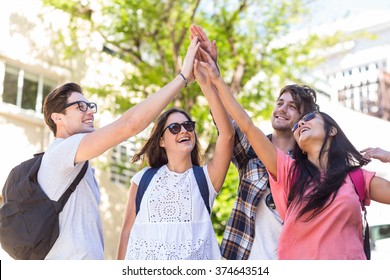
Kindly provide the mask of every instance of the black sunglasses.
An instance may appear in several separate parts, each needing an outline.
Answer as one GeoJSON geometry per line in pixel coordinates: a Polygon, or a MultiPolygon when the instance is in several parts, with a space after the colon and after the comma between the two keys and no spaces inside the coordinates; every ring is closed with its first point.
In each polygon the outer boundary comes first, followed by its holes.
{"type": "Polygon", "coordinates": [[[170,132],[175,135],[179,133],[180,133],[181,129],[181,125],[182,126],[189,132],[190,132],[194,131],[195,127],[195,122],[193,121],[186,121],[180,124],[178,123],[172,123],[163,129],[162,134],[164,133],[166,129],[169,129],[170,132]]]}
{"type": "Polygon", "coordinates": [[[294,124],[291,130],[293,132],[299,127],[299,123],[302,121],[307,122],[313,119],[315,116],[317,112],[315,111],[312,112],[307,114],[303,117],[297,122],[294,124]]]}
{"type": "Polygon", "coordinates": [[[78,107],[82,112],[86,112],[88,109],[89,107],[95,114],[97,111],[97,104],[92,102],[89,103],[85,101],[74,101],[76,102],[72,102],[65,105],[65,109],[75,104],[78,104],[78,107]]]}
{"type": "Polygon", "coordinates": [[[273,197],[271,193],[269,193],[266,197],[265,201],[267,206],[271,209],[276,209],[276,206],[274,202],[273,197]]]}

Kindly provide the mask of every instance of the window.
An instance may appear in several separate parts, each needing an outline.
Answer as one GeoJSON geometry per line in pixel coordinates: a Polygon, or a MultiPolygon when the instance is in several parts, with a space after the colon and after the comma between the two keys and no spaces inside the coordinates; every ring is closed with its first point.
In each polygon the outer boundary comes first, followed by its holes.
{"type": "Polygon", "coordinates": [[[337,86],[338,92],[338,99],[341,104],[349,108],[375,116],[381,117],[380,109],[382,105],[380,100],[378,91],[379,75],[381,69],[385,69],[386,65],[386,61],[379,61],[361,65],[349,69],[345,69],[341,72],[334,73],[334,78],[331,82],[337,86]]]}
{"type": "Polygon", "coordinates": [[[135,174],[139,170],[139,165],[130,163],[135,152],[134,146],[137,144],[133,143],[129,143],[126,145],[122,144],[117,146],[112,149],[111,158],[111,182],[119,184],[126,187],[130,187],[130,180],[135,174]]]}
{"type": "Polygon", "coordinates": [[[4,83],[3,81],[4,88],[2,96],[3,102],[13,104],[23,109],[28,109],[33,110],[39,113],[42,113],[44,99],[57,84],[57,82],[42,76],[38,74],[32,73],[6,63],[5,68],[4,83]]]}

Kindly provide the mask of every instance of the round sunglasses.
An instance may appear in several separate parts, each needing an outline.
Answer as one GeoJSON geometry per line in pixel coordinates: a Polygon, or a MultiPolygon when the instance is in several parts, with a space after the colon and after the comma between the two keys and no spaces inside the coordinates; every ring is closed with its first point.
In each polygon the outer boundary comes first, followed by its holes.
{"type": "Polygon", "coordinates": [[[175,135],[179,133],[180,133],[181,129],[181,125],[182,126],[189,132],[190,132],[194,131],[195,127],[195,122],[193,121],[185,121],[185,122],[178,124],[180,123],[172,123],[163,129],[162,134],[164,133],[166,129],[169,129],[170,132],[175,135]]]}
{"type": "Polygon", "coordinates": [[[297,122],[294,124],[291,130],[293,132],[299,127],[299,123],[302,121],[307,122],[313,119],[315,116],[317,112],[315,111],[312,112],[307,114],[303,117],[297,122]]]}

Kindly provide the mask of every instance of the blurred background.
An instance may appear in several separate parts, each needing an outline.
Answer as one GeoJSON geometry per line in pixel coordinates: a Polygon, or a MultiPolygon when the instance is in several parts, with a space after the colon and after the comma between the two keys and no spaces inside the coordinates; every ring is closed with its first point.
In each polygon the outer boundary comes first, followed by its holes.
{"type": "MultiPolygon", "coordinates": [[[[2,156],[0,163],[0,189],[4,184],[8,173],[15,165],[31,157],[34,153],[45,150],[54,138],[43,121],[42,108],[44,98],[56,86],[69,81],[78,82],[83,86],[87,98],[97,103],[99,109],[95,119],[95,126],[100,127],[109,123],[128,108],[136,104],[168,82],[180,71],[182,60],[189,43],[189,28],[193,23],[202,26],[212,40],[217,40],[221,73],[240,102],[257,124],[266,132],[271,132],[269,117],[280,89],[287,84],[307,84],[316,89],[321,110],[335,118],[355,146],[360,149],[372,146],[389,150],[390,108],[390,2],[385,0],[357,1],[314,0],[310,1],[256,0],[248,1],[218,0],[214,1],[94,0],[14,0],[0,3],[0,152],[2,156]]],[[[149,135],[149,128],[142,133],[118,145],[92,161],[102,195],[101,212],[103,220],[106,259],[115,259],[117,246],[130,179],[143,165],[141,161],[131,165],[131,158],[149,135]]],[[[197,123],[196,133],[200,139],[205,164],[214,150],[216,133],[207,104],[197,84],[193,82],[170,104],[188,111],[197,123]]],[[[373,203],[368,208],[368,220],[371,227],[372,259],[390,259],[390,206],[373,203]]],[[[235,200],[238,183],[238,172],[231,166],[223,188],[214,205],[212,217],[215,230],[220,241],[235,200]]],[[[390,181],[390,164],[373,161],[366,167],[390,181]]],[[[10,258],[4,252],[0,252],[0,259],[10,258]]]]}

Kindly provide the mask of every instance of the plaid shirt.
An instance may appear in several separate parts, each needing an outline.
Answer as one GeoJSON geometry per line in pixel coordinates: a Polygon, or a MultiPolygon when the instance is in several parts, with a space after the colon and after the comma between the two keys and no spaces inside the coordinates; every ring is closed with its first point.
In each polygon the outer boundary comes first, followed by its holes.
{"type": "Polygon", "coordinates": [[[244,135],[233,120],[235,131],[235,141],[232,161],[238,170],[240,179],[236,202],[233,208],[225,230],[223,239],[221,245],[221,249],[223,257],[229,260],[247,260],[251,251],[255,235],[255,219],[256,209],[262,195],[267,188],[268,180],[268,175],[264,165],[257,156],[244,135]]]}

